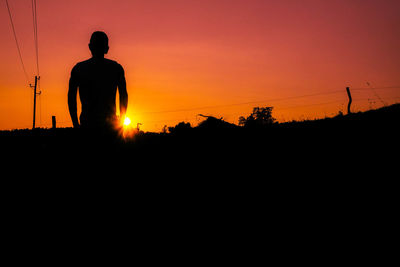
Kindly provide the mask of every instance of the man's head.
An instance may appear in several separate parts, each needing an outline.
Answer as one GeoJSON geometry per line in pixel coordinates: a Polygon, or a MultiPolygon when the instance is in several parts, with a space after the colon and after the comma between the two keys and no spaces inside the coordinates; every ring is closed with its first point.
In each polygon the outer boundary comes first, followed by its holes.
{"type": "Polygon", "coordinates": [[[94,58],[95,57],[104,57],[104,54],[108,54],[107,53],[109,49],[108,43],[108,39],[107,35],[104,32],[98,31],[95,32],[94,31],[90,39],[89,48],[94,58]]]}

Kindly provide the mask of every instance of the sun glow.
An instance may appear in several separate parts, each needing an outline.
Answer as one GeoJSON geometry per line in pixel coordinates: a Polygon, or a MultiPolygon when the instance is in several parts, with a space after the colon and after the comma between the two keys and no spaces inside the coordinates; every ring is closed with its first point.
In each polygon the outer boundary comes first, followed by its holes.
{"type": "Polygon", "coordinates": [[[131,123],[131,121],[129,117],[126,117],[124,120],[123,124],[125,127],[130,125],[131,123]]]}
{"type": "Polygon", "coordinates": [[[132,126],[132,122],[130,118],[128,117],[126,117],[123,119],[122,126],[120,133],[124,140],[129,140],[133,138],[136,133],[136,128],[135,130],[132,126]]]}

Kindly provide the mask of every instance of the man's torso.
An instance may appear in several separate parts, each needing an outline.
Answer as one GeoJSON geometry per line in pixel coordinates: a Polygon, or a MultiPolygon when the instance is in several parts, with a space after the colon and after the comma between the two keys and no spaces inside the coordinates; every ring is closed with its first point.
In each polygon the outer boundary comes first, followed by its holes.
{"type": "Polygon", "coordinates": [[[108,121],[114,119],[116,112],[116,92],[118,83],[123,77],[123,69],[117,62],[107,59],[95,59],[91,58],[91,59],[78,63],[72,70],[72,76],[78,84],[80,98],[82,105],[82,110],[80,120],[82,125],[89,124],[100,124],[108,121]]]}

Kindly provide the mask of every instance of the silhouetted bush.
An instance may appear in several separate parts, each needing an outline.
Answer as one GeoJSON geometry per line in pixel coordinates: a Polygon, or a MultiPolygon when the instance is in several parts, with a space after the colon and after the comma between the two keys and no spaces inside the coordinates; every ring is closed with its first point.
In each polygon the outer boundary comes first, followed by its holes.
{"type": "Polygon", "coordinates": [[[190,130],[192,129],[191,125],[190,123],[180,122],[174,127],[168,127],[169,132],[172,134],[181,133],[185,133],[190,130]]]}
{"type": "Polygon", "coordinates": [[[239,119],[239,126],[250,127],[263,127],[272,125],[274,123],[276,119],[272,117],[272,111],[273,107],[254,107],[252,113],[246,118],[242,116],[239,119]]]}

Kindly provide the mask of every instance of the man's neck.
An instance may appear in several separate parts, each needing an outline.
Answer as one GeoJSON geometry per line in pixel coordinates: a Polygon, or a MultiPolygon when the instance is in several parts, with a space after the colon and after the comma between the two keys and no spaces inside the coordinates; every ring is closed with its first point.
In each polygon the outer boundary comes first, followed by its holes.
{"type": "Polygon", "coordinates": [[[92,59],[97,60],[104,60],[105,56],[104,58],[104,55],[101,56],[97,55],[96,56],[92,56],[92,59]]]}

